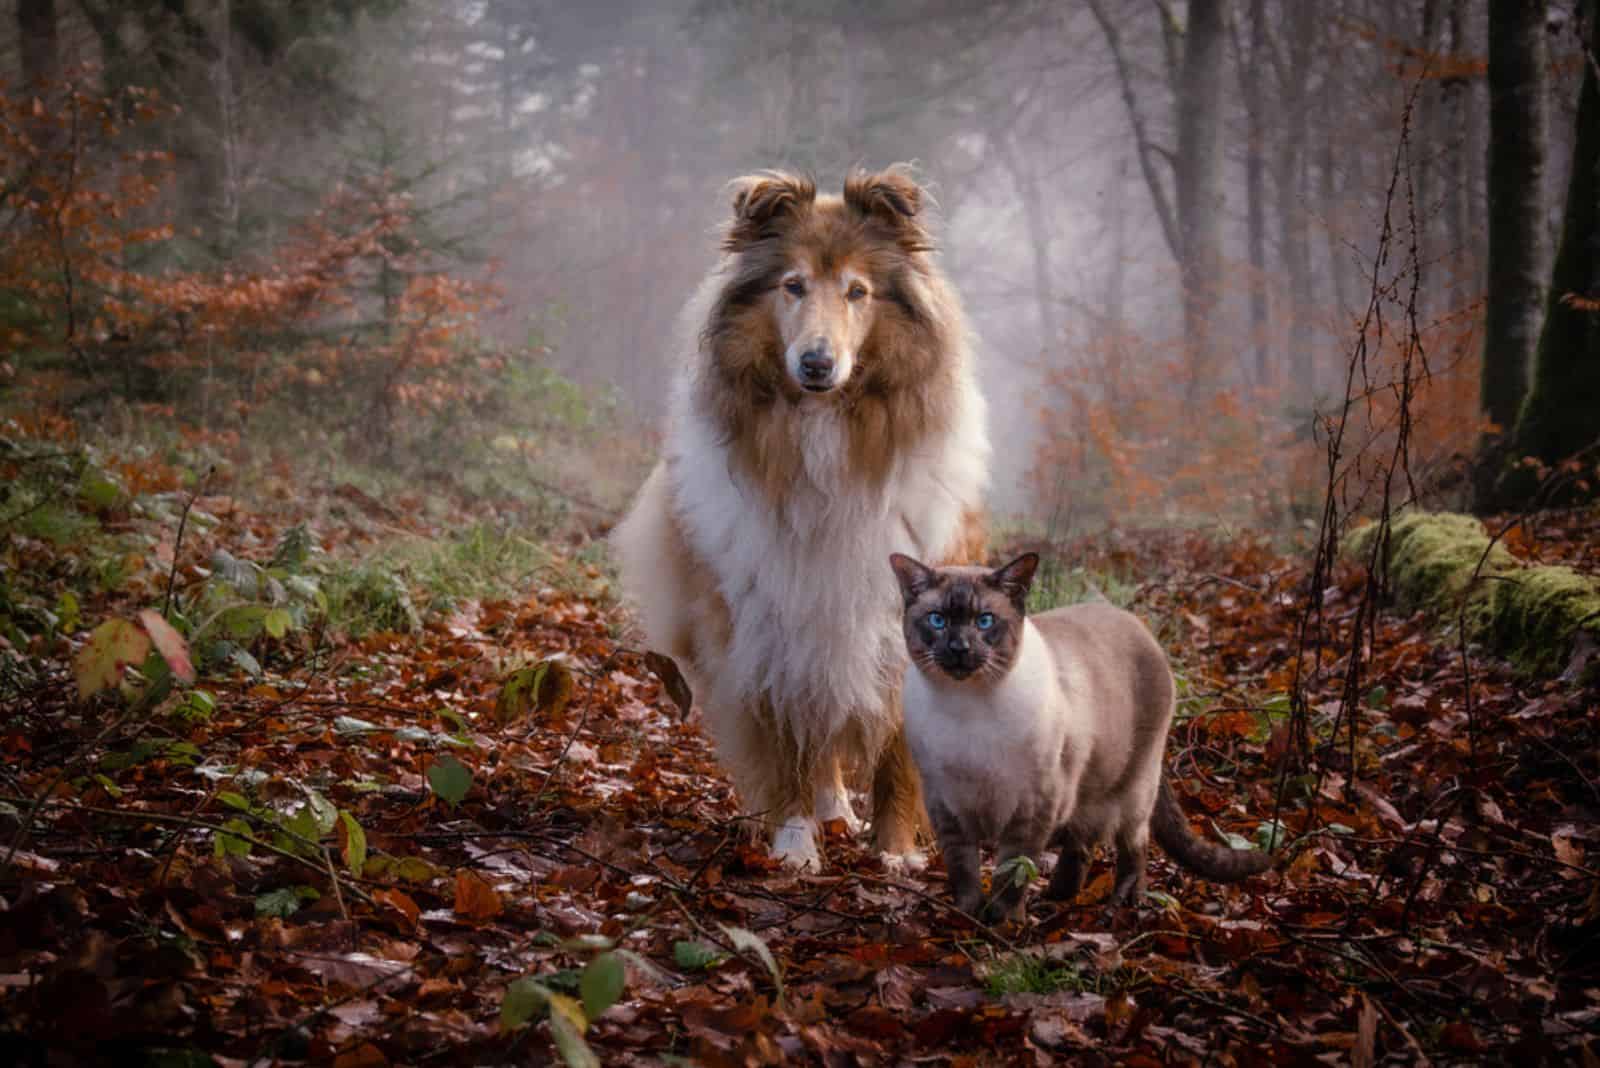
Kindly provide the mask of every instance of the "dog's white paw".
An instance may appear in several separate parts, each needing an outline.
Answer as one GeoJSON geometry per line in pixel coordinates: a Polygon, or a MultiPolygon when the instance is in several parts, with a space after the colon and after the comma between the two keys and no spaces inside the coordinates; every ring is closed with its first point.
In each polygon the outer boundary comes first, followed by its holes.
{"type": "Polygon", "coordinates": [[[854,812],[848,792],[842,788],[825,787],[818,789],[815,801],[815,819],[819,825],[835,819],[844,821],[848,834],[854,836],[860,834],[866,824],[854,812]]]}
{"type": "Polygon", "coordinates": [[[896,853],[886,852],[879,855],[887,872],[898,875],[925,871],[930,859],[923,850],[914,849],[905,853],[896,853]]]}
{"type": "Polygon", "coordinates": [[[786,867],[807,872],[821,871],[821,856],[817,843],[817,824],[806,816],[793,816],[777,829],[773,837],[771,850],[773,856],[781,861],[786,867]]]}

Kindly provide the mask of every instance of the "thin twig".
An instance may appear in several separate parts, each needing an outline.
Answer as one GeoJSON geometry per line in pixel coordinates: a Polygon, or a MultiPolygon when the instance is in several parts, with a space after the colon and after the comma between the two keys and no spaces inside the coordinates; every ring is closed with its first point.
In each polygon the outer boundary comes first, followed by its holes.
{"type": "Polygon", "coordinates": [[[186,503],[182,512],[173,550],[173,558],[167,582],[162,611],[163,619],[168,618],[174,590],[175,578],[179,565],[182,544],[188,516],[198,497],[203,493],[216,466],[211,465],[186,503]]]}

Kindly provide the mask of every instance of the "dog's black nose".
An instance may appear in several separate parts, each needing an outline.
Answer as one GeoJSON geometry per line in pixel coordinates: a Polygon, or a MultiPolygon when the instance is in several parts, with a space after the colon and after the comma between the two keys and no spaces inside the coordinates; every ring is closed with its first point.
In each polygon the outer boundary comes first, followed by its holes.
{"type": "Polygon", "coordinates": [[[824,382],[831,376],[834,368],[834,361],[824,348],[816,348],[806,352],[800,357],[799,366],[802,378],[809,382],[824,382]]]}

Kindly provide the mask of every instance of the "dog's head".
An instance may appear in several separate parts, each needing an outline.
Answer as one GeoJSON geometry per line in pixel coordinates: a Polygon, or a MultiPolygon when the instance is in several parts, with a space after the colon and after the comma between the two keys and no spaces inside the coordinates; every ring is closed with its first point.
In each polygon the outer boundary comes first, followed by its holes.
{"type": "Polygon", "coordinates": [[[783,374],[801,395],[827,395],[849,383],[886,301],[902,305],[905,295],[896,289],[907,259],[931,250],[930,238],[919,217],[924,194],[905,168],[897,166],[878,173],[855,172],[846,180],[842,197],[817,195],[814,181],[774,170],[751,175],[733,182],[733,218],[725,234],[724,248],[746,260],[751,302],[764,302],[774,325],[783,374]]]}

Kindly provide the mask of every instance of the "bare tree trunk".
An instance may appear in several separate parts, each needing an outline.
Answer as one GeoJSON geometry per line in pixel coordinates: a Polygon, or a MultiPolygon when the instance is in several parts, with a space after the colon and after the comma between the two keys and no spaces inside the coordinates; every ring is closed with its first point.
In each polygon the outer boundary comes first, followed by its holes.
{"type": "Polygon", "coordinates": [[[1441,0],[1425,0],[1422,6],[1418,45],[1425,67],[1423,80],[1418,88],[1413,133],[1410,143],[1411,157],[1414,161],[1415,217],[1418,262],[1423,273],[1418,295],[1419,314],[1424,321],[1430,321],[1437,306],[1435,278],[1428,278],[1428,268],[1439,262],[1438,221],[1438,181],[1441,153],[1447,139],[1442,128],[1443,111],[1439,75],[1441,0]]]}
{"type": "MultiPolygon", "coordinates": [[[[1449,133],[1451,150],[1444,176],[1445,188],[1443,230],[1451,267],[1446,297],[1448,310],[1458,313],[1476,288],[1477,259],[1475,243],[1471,239],[1469,208],[1471,185],[1469,162],[1483,158],[1473,154],[1471,102],[1471,81],[1465,78],[1455,77],[1446,82],[1444,108],[1444,127],[1449,133]]],[[[1465,20],[1467,0],[1451,0],[1448,21],[1450,55],[1457,60],[1467,52],[1465,20]]]]}
{"type": "Polygon", "coordinates": [[[1035,295],[1037,305],[1040,352],[1047,354],[1060,339],[1055,311],[1056,293],[1049,251],[1050,228],[1044,199],[1037,177],[1017,151],[1014,131],[1007,131],[996,139],[1001,159],[1012,175],[1024,213],[1025,229],[1028,235],[1032,257],[1035,295]]]}
{"type": "Polygon", "coordinates": [[[1190,0],[1178,104],[1177,216],[1180,238],[1186,344],[1190,359],[1190,397],[1200,396],[1216,387],[1220,363],[1219,326],[1214,320],[1220,301],[1221,249],[1221,142],[1222,66],[1224,54],[1225,0],[1190,0]]]}
{"type": "MultiPolygon", "coordinates": [[[[1135,90],[1136,76],[1122,48],[1120,32],[1115,21],[1104,8],[1103,0],[1087,0],[1090,10],[1101,28],[1115,64],[1122,96],[1134,137],[1140,166],[1166,245],[1176,261],[1183,261],[1183,245],[1180,222],[1175,215],[1163,181],[1156,167],[1160,150],[1148,136],[1146,122],[1135,90]]],[[[1169,45],[1169,64],[1176,61],[1169,45]]],[[[1217,0],[1204,0],[1214,4],[1217,0]]]]}
{"type": "Polygon", "coordinates": [[[31,92],[42,87],[54,88],[59,72],[59,48],[55,0],[19,0],[15,14],[21,42],[23,83],[31,92]]]}
{"type": "Polygon", "coordinates": [[[1286,10],[1287,58],[1279,78],[1283,128],[1279,136],[1274,177],[1280,229],[1280,253],[1289,288],[1289,351],[1293,396],[1308,405],[1315,396],[1316,378],[1314,347],[1311,343],[1308,314],[1312,301],[1307,219],[1302,187],[1307,123],[1307,87],[1317,13],[1313,5],[1291,4],[1286,10]]]}
{"type": "MultiPolygon", "coordinates": [[[[1600,410],[1600,265],[1600,73],[1600,20],[1592,5],[1585,5],[1587,40],[1585,71],[1576,121],[1576,136],[1561,237],[1545,307],[1545,319],[1533,366],[1533,380],[1516,425],[1514,455],[1533,455],[1552,465],[1596,444],[1600,435],[1595,413],[1600,410]]],[[[1508,7],[1527,17],[1529,38],[1541,35],[1543,3],[1502,1],[1491,5],[1492,14],[1508,7]]],[[[1496,200],[1491,202],[1491,226],[1497,224],[1503,206],[1496,200]]],[[[1499,273],[1491,266],[1491,293],[1499,273]]],[[[1597,492],[1592,480],[1584,496],[1593,496],[1597,492]]],[[[1492,142],[1499,137],[1499,124],[1492,127],[1492,142]]],[[[1515,35],[1521,39],[1521,18],[1515,35]]]]}
{"type": "Polygon", "coordinates": [[[1546,89],[1545,0],[1497,0],[1489,5],[1490,32],[1489,261],[1489,278],[1480,402],[1489,419],[1503,430],[1514,426],[1528,386],[1529,367],[1538,341],[1543,309],[1546,268],[1544,179],[1546,128],[1546,89]]]}
{"type": "Polygon", "coordinates": [[[1266,289],[1266,194],[1264,109],[1261,72],[1266,48],[1266,25],[1265,0],[1250,0],[1250,37],[1248,48],[1236,41],[1235,48],[1247,121],[1246,194],[1248,256],[1252,275],[1250,283],[1251,337],[1254,355],[1253,380],[1257,386],[1269,386],[1272,379],[1270,348],[1267,342],[1268,316],[1266,289]]]}

